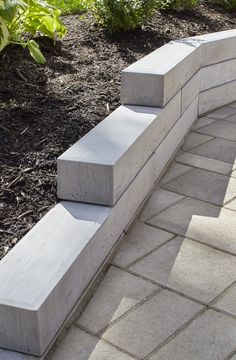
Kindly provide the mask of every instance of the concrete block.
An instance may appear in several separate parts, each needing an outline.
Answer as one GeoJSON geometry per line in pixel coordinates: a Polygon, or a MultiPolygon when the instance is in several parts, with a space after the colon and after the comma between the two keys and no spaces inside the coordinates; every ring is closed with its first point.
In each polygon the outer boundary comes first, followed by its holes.
{"type": "Polygon", "coordinates": [[[233,30],[228,30],[224,31],[201,35],[195,38],[201,43],[201,56],[200,65],[201,67],[229,60],[236,58],[236,29],[231,29],[233,30]]]}
{"type": "Polygon", "coordinates": [[[217,108],[227,104],[233,101],[235,98],[236,81],[233,81],[226,83],[202,92],[199,95],[199,115],[205,114],[206,113],[217,108]]]}
{"type": "MultiPolygon", "coordinates": [[[[122,72],[121,99],[122,104],[141,105],[147,106],[164,107],[168,102],[191,78],[202,67],[231,60],[236,58],[236,30],[230,30],[221,32],[183,39],[168,43],[142,59],[131,65],[122,72]]],[[[226,64],[227,69],[225,75],[224,82],[232,80],[229,68],[234,68],[234,64],[226,64]]],[[[216,75],[213,83],[219,85],[221,82],[221,75],[216,75]]],[[[209,82],[212,78],[211,71],[208,72],[209,82]]],[[[223,67],[219,65],[216,69],[223,67]]],[[[205,83],[203,83],[203,88],[205,87],[205,83]]]]}
{"type": "Polygon", "coordinates": [[[168,102],[182,87],[193,75],[199,69],[199,63],[200,53],[198,50],[198,43],[193,46],[183,39],[183,40],[174,41],[167,44],[140,60],[130,66],[122,72],[121,95],[121,100],[122,104],[142,105],[147,106],[164,107],[168,102]]]}
{"type": "Polygon", "coordinates": [[[200,85],[201,71],[198,71],[183,87],[181,91],[182,91],[182,109],[181,111],[183,114],[188,107],[194,100],[198,95],[200,90],[200,85]]]}
{"type": "Polygon", "coordinates": [[[156,151],[157,155],[155,163],[155,172],[160,173],[176,151],[197,117],[197,108],[198,102],[197,97],[193,102],[188,108],[178,121],[168,134],[165,139],[159,146],[156,151]]]}
{"type": "Polygon", "coordinates": [[[0,315],[1,321],[0,326],[0,346],[14,350],[40,356],[46,349],[73,307],[80,297],[119,238],[139,209],[156,180],[158,172],[155,171],[155,164],[158,155],[154,153],[113,208],[69,202],[61,202],[43,218],[0,263],[0,315]]]}
{"type": "Polygon", "coordinates": [[[60,199],[102,204],[105,205],[114,205],[128,186],[175,123],[180,115],[180,92],[168,105],[165,109],[137,107],[133,106],[119,108],[63,154],[58,158],[58,195],[60,199]]]}
{"type": "MultiPolygon", "coordinates": [[[[203,67],[200,71],[200,79],[201,77],[200,86],[200,90],[201,92],[206,90],[223,84],[231,81],[236,80],[236,59],[225,61],[216,64],[205,67],[203,67]]],[[[236,57],[236,52],[235,55],[236,57]]]]}
{"type": "Polygon", "coordinates": [[[104,258],[104,242],[109,242],[108,233],[106,238],[99,230],[106,221],[111,211],[105,207],[82,205],[74,203],[61,203],[48,213],[20,242],[0,263],[0,335],[0,346],[5,348],[40,356],[49,344],[96,271],[104,258]],[[93,249],[94,245],[94,238],[99,240],[99,245],[95,253],[93,249]],[[88,262],[88,250],[90,254],[88,262]]]}

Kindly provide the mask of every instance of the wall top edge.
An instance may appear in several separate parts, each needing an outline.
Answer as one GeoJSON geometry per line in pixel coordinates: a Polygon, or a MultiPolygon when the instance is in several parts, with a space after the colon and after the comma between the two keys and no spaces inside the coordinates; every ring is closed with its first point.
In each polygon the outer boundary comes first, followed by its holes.
{"type": "Polygon", "coordinates": [[[61,161],[77,161],[88,164],[95,164],[105,166],[112,166],[116,164],[119,159],[123,156],[126,151],[155,119],[162,113],[163,109],[156,107],[149,107],[130,105],[123,105],[119,107],[81,139],[72,146],[58,158],[58,164],[61,161]]]}
{"type": "Polygon", "coordinates": [[[33,311],[37,311],[46,299],[55,286],[60,280],[70,266],[76,256],[83,251],[86,246],[108,219],[111,213],[111,209],[105,206],[62,201],[47,213],[22,239],[0,262],[0,306],[14,306],[33,311]],[[40,257],[35,257],[35,253],[40,253],[40,257]],[[67,246],[68,239],[70,239],[70,246],[67,246]],[[44,258],[48,260],[45,263],[44,258]]]}
{"type": "MultiPolygon", "coordinates": [[[[224,40],[229,40],[235,38],[235,49],[236,47],[236,29],[232,29],[234,30],[229,30],[207,34],[200,35],[193,37],[185,38],[169,42],[153,52],[139,60],[123,70],[121,74],[126,75],[127,73],[136,74],[134,73],[140,74],[161,76],[165,76],[168,72],[172,70],[179,65],[183,61],[188,58],[192,54],[198,50],[200,57],[202,56],[201,51],[202,48],[206,48],[207,44],[212,44],[212,43],[224,40]]],[[[199,58],[199,69],[201,66],[200,59],[199,58]]],[[[207,64],[207,60],[202,62],[207,64]]],[[[236,56],[236,49],[235,51],[235,58],[236,56]]],[[[229,59],[233,57],[230,55],[229,59]]]]}

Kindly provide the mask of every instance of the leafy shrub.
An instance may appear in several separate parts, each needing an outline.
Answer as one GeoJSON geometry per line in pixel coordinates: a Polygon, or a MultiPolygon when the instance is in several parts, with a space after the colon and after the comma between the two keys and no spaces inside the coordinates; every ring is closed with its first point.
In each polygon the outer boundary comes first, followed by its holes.
{"type": "Polygon", "coordinates": [[[33,36],[39,33],[54,39],[56,34],[61,37],[65,35],[66,29],[60,19],[61,11],[53,7],[47,3],[41,0],[0,0],[0,51],[9,44],[18,44],[28,48],[31,56],[40,64],[44,64],[46,61],[39,48],[38,44],[33,40],[29,38],[28,34],[33,36]]]}
{"type": "Polygon", "coordinates": [[[219,3],[222,6],[226,9],[229,10],[236,10],[236,0],[220,0],[219,3]]]}
{"type": "Polygon", "coordinates": [[[146,23],[153,13],[156,5],[156,0],[95,0],[94,6],[95,8],[95,14],[97,18],[99,23],[106,28],[111,32],[120,31],[125,31],[134,29],[146,23]]]}

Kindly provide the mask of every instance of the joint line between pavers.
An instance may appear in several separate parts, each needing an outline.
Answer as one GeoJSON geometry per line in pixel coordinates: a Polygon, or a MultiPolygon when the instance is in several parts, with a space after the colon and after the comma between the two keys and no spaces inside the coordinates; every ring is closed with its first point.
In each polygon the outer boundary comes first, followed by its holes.
{"type": "Polygon", "coordinates": [[[132,270],[128,269],[124,269],[121,267],[119,266],[115,266],[118,268],[121,270],[122,270],[126,271],[132,275],[135,275],[144,280],[158,286],[162,289],[164,289],[174,293],[183,297],[194,302],[203,306],[207,306],[208,304],[205,302],[198,299],[196,299],[180,291],[170,287],[169,286],[159,282],[153,280],[135,272],[132,270]]]}
{"type": "MultiPolygon", "coordinates": [[[[185,239],[191,240],[192,241],[206,246],[213,249],[224,253],[235,257],[236,255],[236,254],[228,250],[220,248],[211,244],[205,242],[201,240],[199,240],[195,238],[189,237],[191,236],[184,235],[175,231],[176,232],[171,232],[177,236],[181,237],[185,239]]],[[[165,227],[159,225],[151,224],[147,222],[144,222],[145,224],[161,230],[166,231],[165,227]]],[[[226,210],[230,210],[230,211],[232,210],[228,209],[226,210]]]]}
{"type": "Polygon", "coordinates": [[[173,236],[172,237],[156,247],[152,250],[151,250],[144,255],[141,256],[133,261],[127,265],[123,267],[125,270],[129,268],[131,266],[132,266],[139,261],[150,255],[154,252],[158,250],[176,238],[176,235],[171,233],[169,233],[173,236]]]}
{"type": "MultiPolygon", "coordinates": [[[[159,293],[162,289],[160,286],[150,294],[143,299],[141,300],[133,306],[120,316],[116,319],[108,324],[103,328],[96,333],[98,335],[96,336],[102,337],[102,334],[107,330],[112,327],[117,323],[128,315],[133,312],[144,304],[150,300],[159,293]]],[[[124,271],[127,271],[123,269],[121,269],[124,271]]],[[[156,283],[155,285],[157,286],[156,283]]]]}
{"type": "Polygon", "coordinates": [[[123,349],[116,345],[112,343],[107,340],[102,338],[92,331],[85,327],[79,324],[76,323],[72,325],[74,326],[90,335],[98,339],[98,340],[108,344],[114,348],[118,350],[124,354],[128,355],[134,359],[138,360],[142,360],[141,359],[134,355],[128,352],[124,349],[123,349]]]}
{"type": "MultiPolygon", "coordinates": [[[[201,130],[201,127],[200,129],[196,129],[194,130],[193,128],[192,132],[195,132],[193,133],[204,135],[213,137],[214,136],[203,133],[199,130],[201,130]]],[[[214,139],[220,139],[233,142],[236,143],[236,141],[234,140],[228,139],[223,137],[217,136],[215,136],[214,139]]],[[[206,144],[208,142],[214,140],[212,139],[210,140],[209,140],[205,143],[203,143],[200,145],[199,146],[206,144]]],[[[189,151],[191,151],[197,149],[195,148],[194,148],[189,151]]],[[[222,121],[224,120],[219,120],[222,121]]]]}
{"type": "MultiPolygon", "coordinates": [[[[180,160],[175,160],[177,164],[178,163],[183,165],[187,165],[193,167],[195,169],[199,169],[213,173],[218,175],[222,175],[225,176],[230,177],[231,173],[231,171],[227,173],[218,172],[210,169],[206,169],[195,165],[189,165],[189,164],[184,162],[180,160]]],[[[184,175],[188,173],[183,173],[185,174],[181,174],[179,177],[184,175]]],[[[174,179],[172,180],[167,183],[165,184],[167,184],[172,181],[176,179],[174,179]]],[[[191,154],[192,156],[192,153],[186,152],[185,153],[191,154]]],[[[200,155],[198,156],[205,157],[204,155],[200,155]]],[[[213,160],[219,161],[221,160],[217,160],[215,159],[213,160]]],[[[228,162],[227,164],[229,164],[228,162]]]]}
{"type": "Polygon", "coordinates": [[[235,354],[236,356],[236,347],[232,352],[225,357],[224,360],[229,360],[233,358],[234,356],[235,354]]]}
{"type": "MultiPolygon", "coordinates": [[[[195,148],[191,150],[187,151],[181,151],[184,153],[188,152],[186,153],[188,153],[197,155],[205,157],[209,159],[220,161],[225,162],[225,163],[230,165],[234,165],[234,163],[226,161],[224,161],[216,159],[215,158],[208,155],[200,155],[193,152],[193,150],[195,150],[199,147],[206,144],[206,143],[202,144],[199,145],[195,148]]],[[[208,142],[212,141],[218,138],[215,138],[208,141],[208,142]]],[[[225,140],[230,142],[233,140],[225,140]]]]}
{"type": "MultiPolygon", "coordinates": [[[[139,219],[142,223],[146,223],[154,217],[161,214],[163,212],[171,208],[171,207],[176,205],[184,200],[188,198],[187,196],[183,195],[183,198],[178,200],[170,205],[161,210],[144,220],[139,219]]],[[[168,230],[166,231],[172,234],[176,234],[172,232],[168,230]]],[[[153,225],[148,223],[149,226],[153,226],[153,225]]],[[[170,182],[166,183],[167,184],[170,182]]],[[[172,192],[171,190],[170,192],[172,192]]]]}
{"type": "MultiPolygon", "coordinates": [[[[170,191],[178,195],[186,196],[186,197],[203,202],[209,204],[219,207],[219,208],[223,208],[225,206],[226,202],[223,203],[221,204],[223,205],[219,205],[215,203],[194,197],[193,196],[184,194],[175,190],[176,191],[170,190],[167,188],[164,187],[168,184],[162,184],[160,188],[165,190],[170,191]]],[[[219,175],[224,176],[228,178],[226,175],[218,174],[219,175]]],[[[210,171],[207,170],[201,169],[208,172],[210,171]]],[[[233,200],[231,199],[227,201],[228,204],[228,201],[233,200]]],[[[196,170],[194,169],[190,171],[196,170]]]]}
{"type": "Polygon", "coordinates": [[[153,355],[157,353],[158,353],[158,351],[173,339],[186,328],[195,320],[201,316],[201,315],[207,311],[207,307],[205,307],[202,309],[196,314],[179,328],[172,334],[166,339],[158,346],[142,359],[143,360],[147,360],[153,355]]]}
{"type": "Polygon", "coordinates": [[[229,200],[224,203],[224,208],[226,206],[235,200],[236,200],[236,196],[233,197],[233,198],[229,200]]]}
{"type": "MultiPolygon", "coordinates": [[[[216,139],[216,137],[212,136],[211,136],[212,138],[208,140],[207,140],[200,144],[195,147],[192,148],[187,151],[190,152],[197,149],[201,146],[206,144],[216,139]]],[[[196,131],[199,129],[194,130],[193,128],[190,132],[191,134],[191,132],[195,133],[199,135],[200,134],[196,131]]],[[[203,135],[205,135],[204,133],[203,135]]]]}
{"type": "MultiPolygon", "coordinates": [[[[170,180],[169,181],[160,183],[160,189],[163,185],[164,186],[175,180],[176,180],[180,177],[189,173],[195,169],[192,165],[188,165],[190,168],[191,166],[191,169],[187,171],[186,172],[176,176],[177,177],[173,178],[170,180]]],[[[175,159],[175,162],[178,163],[180,162],[175,159]]],[[[168,190],[168,191],[173,192],[172,190],[168,190]]],[[[182,164],[185,165],[187,164],[182,164]]],[[[185,196],[187,195],[182,195],[185,196]]],[[[163,179],[164,181],[164,178],[163,179]]]]}

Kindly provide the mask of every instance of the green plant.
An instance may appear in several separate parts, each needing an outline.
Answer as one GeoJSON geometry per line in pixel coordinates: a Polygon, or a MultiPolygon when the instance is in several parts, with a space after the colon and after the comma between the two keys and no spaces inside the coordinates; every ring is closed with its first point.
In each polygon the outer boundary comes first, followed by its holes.
{"type": "Polygon", "coordinates": [[[37,34],[42,34],[54,39],[56,34],[61,37],[65,35],[66,29],[60,19],[61,11],[48,4],[47,2],[40,0],[0,0],[0,51],[9,44],[18,44],[29,50],[30,54],[37,63],[44,64],[46,61],[38,45],[34,40],[29,38],[29,35],[34,36],[37,34]]]}
{"type": "Polygon", "coordinates": [[[80,13],[85,12],[93,7],[94,0],[48,0],[49,3],[54,6],[58,8],[62,11],[62,15],[63,14],[80,13]]]}
{"type": "Polygon", "coordinates": [[[160,8],[165,9],[171,9],[179,11],[192,10],[198,6],[199,4],[199,0],[168,0],[165,2],[166,1],[161,2],[160,8]]]}
{"type": "Polygon", "coordinates": [[[94,6],[95,10],[95,14],[97,18],[99,23],[106,28],[111,32],[132,30],[146,23],[153,13],[155,9],[156,4],[156,0],[95,0],[94,6]]]}
{"type": "Polygon", "coordinates": [[[219,3],[222,6],[226,9],[229,10],[236,10],[236,0],[220,0],[219,3]]]}

